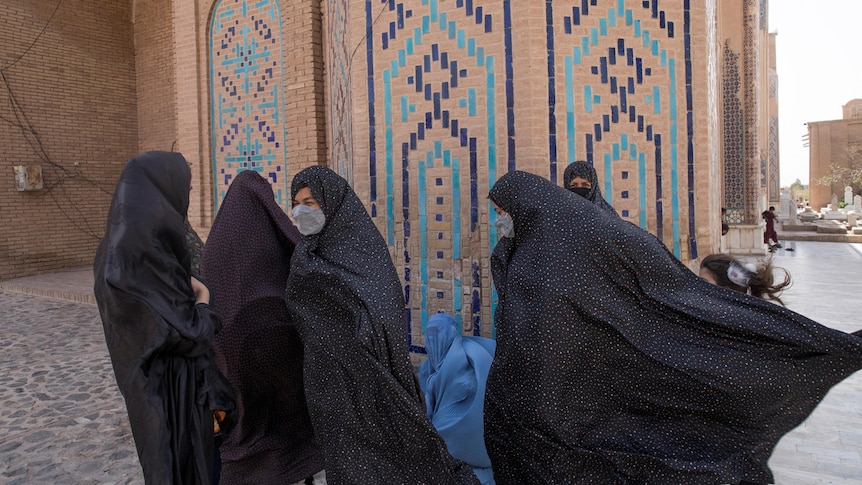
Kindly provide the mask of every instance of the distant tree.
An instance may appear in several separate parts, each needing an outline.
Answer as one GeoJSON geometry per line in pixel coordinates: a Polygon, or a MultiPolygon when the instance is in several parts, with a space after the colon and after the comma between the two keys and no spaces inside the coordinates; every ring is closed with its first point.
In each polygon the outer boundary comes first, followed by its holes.
{"type": "Polygon", "coordinates": [[[790,186],[790,192],[793,199],[800,203],[808,199],[808,186],[803,184],[802,184],[801,180],[797,178],[790,186]]]}
{"type": "Polygon", "coordinates": [[[862,193],[862,141],[853,141],[848,144],[846,151],[847,159],[847,163],[831,163],[830,166],[829,174],[815,180],[818,184],[827,186],[838,185],[842,188],[846,186],[852,187],[854,195],[862,193]]]}

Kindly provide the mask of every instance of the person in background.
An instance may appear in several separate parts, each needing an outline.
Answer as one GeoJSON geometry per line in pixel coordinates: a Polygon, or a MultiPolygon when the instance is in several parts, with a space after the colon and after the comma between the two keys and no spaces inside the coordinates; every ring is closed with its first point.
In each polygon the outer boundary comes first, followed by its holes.
{"type": "Polygon", "coordinates": [[[291,319],[296,324],[303,341],[305,393],[317,441],[324,451],[327,480],[329,484],[478,484],[471,467],[452,457],[424,411],[419,385],[409,358],[405,320],[405,302],[402,287],[385,241],[361,202],[346,180],[328,168],[314,165],[301,171],[292,180],[291,193],[295,207],[290,213],[302,237],[294,251],[287,283],[287,304],[291,319]]]}
{"type": "Polygon", "coordinates": [[[284,297],[292,253],[301,236],[280,206],[276,203],[270,183],[255,171],[243,171],[234,178],[214,220],[202,258],[202,271],[215,296],[213,305],[222,316],[223,328],[214,341],[216,363],[236,391],[239,415],[237,424],[220,447],[223,484],[307,484],[321,485],[326,483],[323,455],[315,439],[305,397],[302,372],[303,350],[299,335],[288,315],[284,297]]]}
{"type": "Polygon", "coordinates": [[[552,483],[687,483],[708,484],[773,483],[768,460],[778,440],[807,417],[832,386],[862,368],[862,339],[820,325],[783,307],[739,292],[720,290],[697,276],[671,254],[659,239],[635,225],[608,214],[537,175],[516,171],[501,176],[488,195],[496,212],[513,223],[502,239],[512,239],[511,247],[492,260],[492,275],[500,296],[495,317],[497,348],[488,378],[484,410],[485,442],[497,484],[552,483]]]}
{"type": "Polygon", "coordinates": [[[440,312],[428,318],[425,333],[425,346],[428,356],[419,369],[420,384],[425,397],[427,415],[444,440],[452,456],[470,465],[482,485],[494,485],[490,459],[484,444],[483,407],[487,377],[496,347],[495,340],[478,336],[463,336],[460,326],[450,314],[440,312]]]}
{"type": "Polygon", "coordinates": [[[755,263],[744,263],[730,255],[722,254],[714,254],[704,257],[700,264],[699,276],[710,283],[737,291],[749,294],[755,297],[775,301],[780,304],[785,305],[779,296],[782,291],[791,286],[791,277],[785,268],[780,268],[784,273],[784,279],[779,283],[775,282],[773,267],[771,258],[755,263]]]}
{"type": "Polygon", "coordinates": [[[775,229],[775,221],[777,218],[774,206],[770,206],[769,209],[761,214],[766,223],[763,239],[764,243],[769,246],[769,251],[772,252],[777,248],[781,248],[782,246],[778,240],[777,233],[775,229]],[[774,244],[770,242],[774,240],[774,244]]]}
{"type": "Polygon", "coordinates": [[[618,215],[611,205],[602,197],[598,182],[597,173],[593,165],[585,161],[576,161],[568,165],[564,173],[564,187],[572,192],[585,198],[604,211],[618,215]]]}
{"type": "Polygon", "coordinates": [[[221,326],[219,316],[209,305],[210,290],[191,273],[191,262],[185,222],[188,208],[191,173],[184,157],[178,153],[146,152],[128,162],[119,178],[108,215],[105,234],[98,247],[94,261],[94,290],[117,383],[125,401],[140,463],[147,484],[175,484],[206,485],[219,481],[215,447],[215,428],[226,434],[235,418],[235,400],[232,389],[213,362],[212,341],[221,326]]]}

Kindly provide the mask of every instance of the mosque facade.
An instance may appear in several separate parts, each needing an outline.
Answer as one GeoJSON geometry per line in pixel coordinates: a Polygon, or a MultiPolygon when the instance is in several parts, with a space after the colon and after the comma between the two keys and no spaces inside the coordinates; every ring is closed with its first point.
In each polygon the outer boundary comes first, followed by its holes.
{"type": "Polygon", "coordinates": [[[349,180],[384,236],[404,285],[412,350],[422,352],[421,334],[429,315],[441,310],[455,314],[467,333],[491,336],[496,298],[490,275],[490,254],[499,237],[486,193],[500,176],[513,169],[533,172],[560,184],[566,166],[577,159],[591,162],[598,172],[602,193],[624,219],[654,234],[686,265],[717,251],[762,252],[759,213],[778,196],[777,77],[774,61],[775,37],[767,31],[767,0],[549,0],[541,1],[487,0],[80,0],[75,3],[34,0],[23,6],[0,6],[0,13],[13,20],[0,29],[0,69],[9,100],[0,103],[7,165],[41,166],[46,187],[31,191],[5,190],[1,195],[3,226],[21,228],[0,238],[0,277],[5,278],[89,264],[101,233],[113,186],[125,161],[144,150],[181,151],[194,169],[190,220],[204,237],[234,176],[244,170],[256,170],[270,181],[279,204],[289,209],[291,176],[308,165],[325,164],[349,180]],[[726,208],[731,232],[721,237],[721,207],[726,208]]]}

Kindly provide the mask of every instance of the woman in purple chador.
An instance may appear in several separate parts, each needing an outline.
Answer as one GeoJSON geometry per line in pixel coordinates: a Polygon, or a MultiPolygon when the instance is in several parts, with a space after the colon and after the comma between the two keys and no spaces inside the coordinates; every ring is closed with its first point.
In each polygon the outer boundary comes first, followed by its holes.
{"type": "Polygon", "coordinates": [[[305,400],[302,371],[303,352],[298,333],[288,316],[284,296],[290,261],[299,234],[285,213],[274,200],[271,185],[256,172],[246,171],[237,175],[230,187],[215,219],[203,252],[202,271],[213,292],[213,303],[223,317],[223,328],[215,340],[216,362],[237,392],[240,420],[221,446],[222,469],[221,484],[252,483],[279,483],[290,484],[311,479],[323,480],[323,456],[315,440],[305,400]]]}

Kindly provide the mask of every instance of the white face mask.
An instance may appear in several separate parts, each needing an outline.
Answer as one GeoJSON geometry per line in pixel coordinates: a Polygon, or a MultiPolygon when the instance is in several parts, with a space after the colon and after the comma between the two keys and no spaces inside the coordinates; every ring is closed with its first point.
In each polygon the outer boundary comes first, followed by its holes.
{"type": "Polygon", "coordinates": [[[513,220],[509,214],[498,216],[495,222],[495,226],[502,237],[513,238],[514,236],[514,224],[513,220]]]}
{"type": "Polygon", "coordinates": [[[303,235],[311,235],[319,233],[326,224],[326,219],[322,209],[303,205],[298,205],[290,211],[299,232],[303,235]]]}

